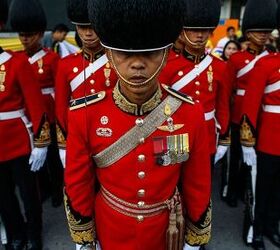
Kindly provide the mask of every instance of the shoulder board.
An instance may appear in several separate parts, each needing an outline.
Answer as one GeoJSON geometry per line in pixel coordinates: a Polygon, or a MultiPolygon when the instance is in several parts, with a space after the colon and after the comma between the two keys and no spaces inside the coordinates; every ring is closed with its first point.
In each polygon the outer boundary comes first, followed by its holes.
{"type": "Polygon", "coordinates": [[[183,101],[193,105],[194,103],[195,105],[195,103],[192,97],[175,90],[168,86],[164,84],[161,84],[164,89],[170,94],[183,101]]]}
{"type": "Polygon", "coordinates": [[[219,55],[214,52],[210,54],[213,58],[218,59],[220,61],[224,61],[219,55]]]}
{"type": "Polygon", "coordinates": [[[69,108],[70,110],[74,110],[91,105],[92,104],[100,101],[104,99],[106,95],[106,92],[104,91],[100,91],[100,92],[80,98],[71,100],[70,102],[70,106],[69,108]]]}

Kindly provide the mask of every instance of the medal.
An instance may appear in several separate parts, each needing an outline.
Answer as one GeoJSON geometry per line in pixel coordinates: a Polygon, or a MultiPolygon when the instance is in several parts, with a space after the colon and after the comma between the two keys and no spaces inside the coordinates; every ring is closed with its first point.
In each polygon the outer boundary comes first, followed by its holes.
{"type": "Polygon", "coordinates": [[[108,63],[106,63],[104,70],[104,74],[106,81],[105,79],[105,84],[108,88],[109,87],[111,83],[110,84],[110,79],[111,71],[110,64],[108,63]]]}
{"type": "Polygon", "coordinates": [[[43,74],[44,73],[43,66],[43,59],[42,58],[38,60],[37,63],[39,68],[38,71],[39,74],[43,74]]]}
{"type": "Polygon", "coordinates": [[[210,65],[208,70],[207,72],[207,76],[209,87],[208,85],[208,89],[211,93],[213,90],[213,70],[211,65],[210,65]]]}
{"type": "Polygon", "coordinates": [[[5,90],[5,86],[4,84],[6,75],[5,66],[3,65],[1,65],[0,70],[0,92],[4,92],[5,90]]]}
{"type": "Polygon", "coordinates": [[[5,87],[4,84],[0,84],[0,92],[4,92],[5,91],[5,87]]]}

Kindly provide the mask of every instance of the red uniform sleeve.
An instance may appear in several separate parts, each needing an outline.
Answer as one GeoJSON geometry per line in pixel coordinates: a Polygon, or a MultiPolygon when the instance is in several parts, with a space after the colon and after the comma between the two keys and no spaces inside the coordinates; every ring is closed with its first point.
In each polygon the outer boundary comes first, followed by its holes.
{"type": "Polygon", "coordinates": [[[203,113],[201,106],[196,113],[199,119],[197,119],[195,136],[194,140],[194,144],[191,151],[189,159],[184,167],[183,176],[183,199],[185,208],[187,213],[186,226],[186,242],[191,245],[200,245],[205,244],[210,240],[211,220],[211,208],[210,204],[211,188],[210,154],[209,151],[208,135],[203,113]]]}
{"type": "Polygon", "coordinates": [[[65,192],[66,200],[65,204],[70,232],[74,242],[81,244],[90,243],[94,241],[94,228],[93,224],[94,202],[95,195],[94,190],[95,179],[94,174],[94,168],[92,162],[91,155],[86,137],[86,116],[84,110],[69,111],[69,131],[67,141],[66,154],[65,183],[65,192]]]}

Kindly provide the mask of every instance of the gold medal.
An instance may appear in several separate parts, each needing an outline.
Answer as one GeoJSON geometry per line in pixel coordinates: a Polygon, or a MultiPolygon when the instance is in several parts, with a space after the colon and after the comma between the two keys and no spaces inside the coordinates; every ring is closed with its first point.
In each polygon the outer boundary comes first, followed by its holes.
{"type": "Polygon", "coordinates": [[[5,87],[4,84],[0,84],[0,92],[4,92],[5,91],[5,87]]]}
{"type": "Polygon", "coordinates": [[[43,74],[44,73],[43,66],[43,59],[42,58],[37,61],[38,67],[39,68],[38,71],[39,74],[43,74]]]}
{"type": "Polygon", "coordinates": [[[208,89],[211,93],[213,90],[213,70],[211,65],[210,65],[207,72],[207,76],[209,87],[208,85],[208,89]]]}
{"type": "Polygon", "coordinates": [[[105,79],[105,84],[108,88],[109,87],[111,83],[110,80],[111,71],[110,64],[108,63],[106,63],[104,70],[104,74],[106,81],[105,79]]]}
{"type": "Polygon", "coordinates": [[[41,68],[39,68],[38,72],[39,74],[43,74],[44,72],[45,71],[41,68]]]}
{"type": "Polygon", "coordinates": [[[4,84],[6,75],[5,66],[3,65],[1,65],[0,70],[1,70],[0,73],[0,92],[4,92],[5,90],[5,86],[4,84]]]}

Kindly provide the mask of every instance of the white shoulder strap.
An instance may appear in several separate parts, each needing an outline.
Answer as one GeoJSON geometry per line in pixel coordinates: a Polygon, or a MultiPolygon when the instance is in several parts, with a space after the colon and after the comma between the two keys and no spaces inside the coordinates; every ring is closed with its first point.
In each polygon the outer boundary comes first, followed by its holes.
{"type": "Polygon", "coordinates": [[[28,60],[30,64],[34,64],[36,62],[40,59],[44,57],[47,53],[47,52],[42,49],[36,53],[31,57],[28,59],[28,60]]]}
{"type": "Polygon", "coordinates": [[[278,81],[277,82],[266,86],[264,93],[266,94],[274,92],[278,90],[280,90],[280,80],[278,81]]]}
{"type": "Polygon", "coordinates": [[[86,68],[75,77],[70,83],[71,88],[72,92],[80,86],[88,77],[99,69],[103,66],[108,62],[108,59],[106,55],[105,54],[102,56],[92,63],[91,62],[87,68],[86,68]]]}
{"type": "Polygon", "coordinates": [[[12,56],[12,55],[6,52],[4,52],[0,54],[0,65],[3,64],[9,60],[12,56]]]}
{"type": "Polygon", "coordinates": [[[207,55],[198,65],[194,65],[196,66],[188,73],[179,80],[172,85],[172,88],[178,91],[189,84],[192,81],[198,76],[212,63],[213,59],[210,55],[207,55]]]}
{"type": "Polygon", "coordinates": [[[263,57],[269,54],[269,53],[266,49],[265,51],[261,53],[261,54],[257,56],[249,63],[244,67],[237,72],[237,78],[239,78],[244,75],[251,71],[254,67],[257,61],[263,57]]]}

